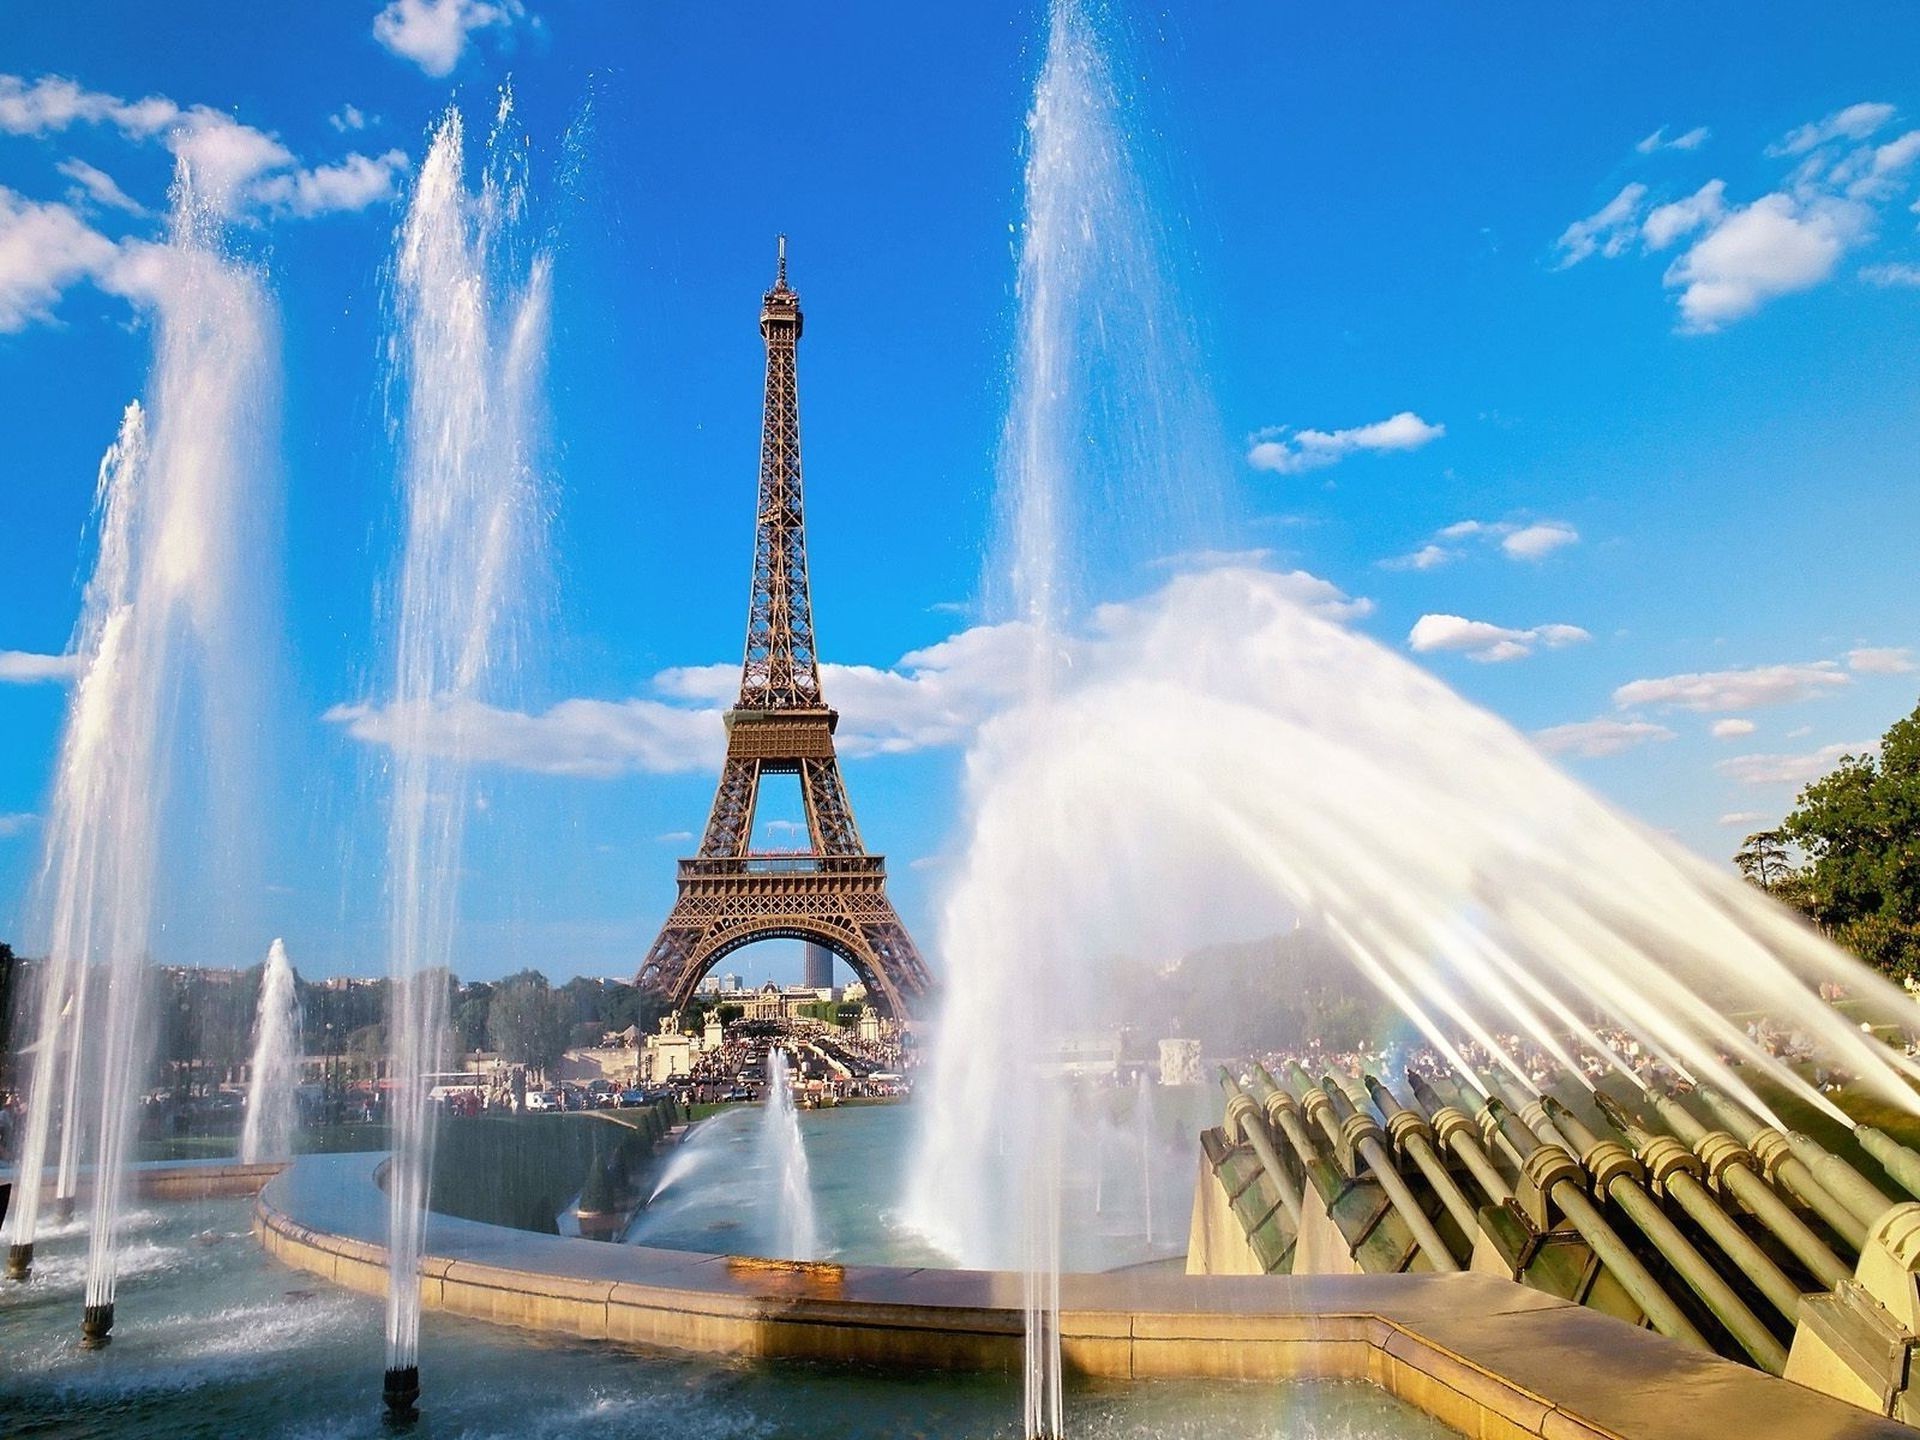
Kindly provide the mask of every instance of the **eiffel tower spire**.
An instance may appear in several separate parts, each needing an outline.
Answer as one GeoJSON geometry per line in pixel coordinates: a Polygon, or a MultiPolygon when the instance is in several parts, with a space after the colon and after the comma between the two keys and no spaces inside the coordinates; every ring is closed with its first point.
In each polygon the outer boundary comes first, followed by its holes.
{"type": "Polygon", "coordinates": [[[798,296],[787,284],[786,239],[779,237],[777,281],[764,295],[759,326],[767,349],[756,533],[745,654],[739,703],[741,709],[817,708],[823,703],[815,654],[806,551],[797,388],[797,344],[804,325],[798,296]]]}
{"type": "Polygon", "coordinates": [[[740,700],[726,716],[727,754],[697,856],[680,861],[676,903],[640,970],[639,983],[656,989],[677,1009],[688,1003],[701,977],[730,951],[765,938],[799,939],[830,950],[849,964],[888,1011],[904,1019],[931,994],[932,980],[887,894],[884,858],[865,850],[839,768],[833,737],[839,716],[823,700],[815,651],[805,544],[796,379],[796,348],[803,324],[798,295],[788,286],[783,235],[774,287],[763,295],[760,322],[767,358],[752,584],[740,700]],[[768,854],[750,848],[761,781],[768,774],[798,776],[810,843],[805,851],[768,854]]]}

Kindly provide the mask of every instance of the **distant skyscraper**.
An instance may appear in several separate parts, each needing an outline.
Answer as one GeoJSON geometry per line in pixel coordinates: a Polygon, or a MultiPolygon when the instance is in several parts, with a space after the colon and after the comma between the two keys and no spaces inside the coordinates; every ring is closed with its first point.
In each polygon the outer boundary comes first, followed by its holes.
{"type": "Polygon", "coordinates": [[[831,988],[833,975],[833,956],[831,951],[824,946],[808,941],[804,947],[804,957],[802,983],[809,988],[831,988]]]}

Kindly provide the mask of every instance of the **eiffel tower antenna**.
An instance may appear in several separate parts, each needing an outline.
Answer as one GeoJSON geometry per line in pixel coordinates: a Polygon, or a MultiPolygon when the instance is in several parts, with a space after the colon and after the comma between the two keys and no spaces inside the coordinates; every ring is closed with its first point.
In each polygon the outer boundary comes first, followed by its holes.
{"type": "Polygon", "coordinates": [[[847,962],[891,1014],[907,1019],[931,996],[932,980],[886,892],[884,858],[864,848],[838,764],[833,738],[838,718],[823,697],[815,647],[806,552],[797,392],[797,345],[804,326],[799,297],[787,284],[785,235],[779,236],[776,284],[762,296],[760,327],[766,351],[761,458],[745,649],[739,698],[725,718],[728,750],[698,855],[680,861],[676,903],[640,970],[639,983],[660,992],[676,1010],[688,1003],[700,979],[728,953],[758,940],[783,937],[822,945],[847,962]],[[810,844],[802,853],[757,854],[750,849],[761,778],[769,773],[799,776],[810,844]]]}

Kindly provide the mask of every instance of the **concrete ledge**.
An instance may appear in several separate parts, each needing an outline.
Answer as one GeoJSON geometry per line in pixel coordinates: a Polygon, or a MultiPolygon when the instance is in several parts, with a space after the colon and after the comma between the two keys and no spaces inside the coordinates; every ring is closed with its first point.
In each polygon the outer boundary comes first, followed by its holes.
{"type": "MultiPolygon", "coordinates": [[[[254,1195],[286,1166],[280,1161],[245,1164],[233,1159],[142,1162],[130,1165],[126,1170],[128,1193],[136,1197],[169,1200],[183,1200],[254,1195]]],[[[92,1194],[93,1173],[91,1167],[80,1170],[76,1178],[76,1198],[84,1200],[92,1194]]],[[[41,1193],[43,1206],[55,1198],[57,1179],[51,1172],[42,1180],[41,1193]]],[[[0,1184],[10,1185],[15,1181],[12,1171],[0,1170],[0,1184]]]]}
{"type": "MultiPolygon", "coordinates": [[[[1474,1274],[1310,1277],[1198,1276],[1139,1271],[1062,1277],[1062,1353],[1067,1367],[1082,1375],[1122,1379],[1191,1378],[1257,1381],[1328,1378],[1368,1380],[1476,1440],[1678,1440],[1734,1435],[1740,1440],[1913,1440],[1917,1432],[1827,1397],[1495,1277],[1474,1274]]],[[[1000,1272],[874,1267],[790,1271],[729,1263],[728,1257],[535,1235],[434,1215],[429,1222],[422,1271],[423,1304],[449,1313],[553,1333],[726,1356],[939,1369],[1015,1369],[1022,1336],[1021,1276],[1000,1272]]],[[[255,1228],[268,1251],[287,1263],[364,1293],[384,1294],[386,1198],[374,1181],[380,1156],[305,1156],[267,1185],[256,1202],[255,1228]]]]}

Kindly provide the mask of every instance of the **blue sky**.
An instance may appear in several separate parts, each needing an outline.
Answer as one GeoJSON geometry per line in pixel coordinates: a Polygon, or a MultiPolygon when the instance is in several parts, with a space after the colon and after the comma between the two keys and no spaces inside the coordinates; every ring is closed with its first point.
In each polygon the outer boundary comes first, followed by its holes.
{"type": "MultiPolygon", "coordinates": [[[[762,365],[755,310],[783,229],[808,317],[801,367],[816,624],[828,660],[875,670],[827,678],[854,745],[847,774],[868,842],[887,853],[908,922],[928,930],[968,725],[991,706],[996,675],[975,622],[1010,333],[1023,123],[1042,25],[1039,5],[633,6],[566,0],[157,9],[81,1],[12,17],[0,101],[0,936],[20,936],[66,687],[40,675],[75,622],[96,463],[151,359],[148,318],[115,278],[115,257],[157,230],[175,149],[229,169],[236,248],[265,264],[281,314],[283,547],[261,562],[285,596],[286,663],[262,805],[270,887],[253,908],[308,972],[381,970],[377,840],[366,747],[325,712],[366,699],[380,644],[373,599],[392,563],[393,453],[381,385],[385,273],[409,172],[450,101],[482,119],[510,76],[556,264],[550,414],[554,579],[525,705],[698,705],[711,680],[661,672],[738,663],[762,365]]],[[[1866,743],[1914,704],[1920,392],[1920,89],[1911,75],[1920,15],[1899,4],[1852,9],[1846,26],[1794,6],[1613,7],[1434,9],[1226,5],[1116,11],[1127,24],[1139,138],[1179,259],[1244,518],[1219,540],[1373,602],[1361,625],[1554,748],[1573,771],[1633,813],[1719,860],[1839,749],[1866,743]]],[[[631,972],[671,899],[673,866],[712,797],[702,740],[653,716],[641,740],[554,757],[553,738],[482,772],[461,971],[631,972]]],[[[246,963],[246,941],[170,934],[165,960],[246,963]]]]}

